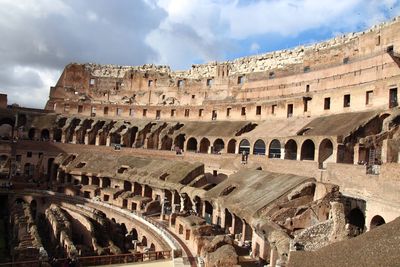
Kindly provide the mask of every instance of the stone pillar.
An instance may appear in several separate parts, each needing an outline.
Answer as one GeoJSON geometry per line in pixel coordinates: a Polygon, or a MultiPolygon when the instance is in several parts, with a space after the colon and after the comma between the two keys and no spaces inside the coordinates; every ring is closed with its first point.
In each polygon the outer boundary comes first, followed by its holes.
{"type": "Polygon", "coordinates": [[[220,211],[221,221],[221,228],[225,228],[226,224],[226,220],[225,209],[223,209],[220,211]]]}
{"type": "Polygon", "coordinates": [[[387,163],[388,161],[388,141],[389,140],[385,139],[382,141],[382,145],[381,158],[382,163],[387,163]]]}
{"type": "Polygon", "coordinates": [[[66,143],[66,136],[65,132],[62,132],[61,141],[61,143],[66,143]]]}
{"type": "MultiPolygon", "coordinates": [[[[206,205],[204,200],[202,204],[201,217],[204,218],[205,218],[206,209],[206,205]]],[[[212,223],[213,222],[213,218],[211,218],[212,223]]]]}
{"type": "Polygon", "coordinates": [[[95,138],[95,145],[98,146],[100,145],[100,134],[97,134],[95,138]]]}
{"type": "Polygon", "coordinates": [[[315,146],[314,155],[314,160],[315,162],[319,162],[319,147],[315,146]]]}
{"type": "Polygon", "coordinates": [[[237,145],[235,147],[235,154],[239,154],[239,143],[237,143],[237,145]]]}
{"type": "Polygon", "coordinates": [[[89,144],[89,133],[86,133],[84,137],[84,144],[87,145],[89,144]]]}
{"type": "Polygon", "coordinates": [[[212,147],[211,142],[209,147],[208,148],[207,154],[208,152],[208,154],[212,154],[213,145],[212,147]]]}
{"type": "Polygon", "coordinates": [[[275,244],[271,244],[270,261],[270,267],[276,267],[276,262],[278,258],[278,252],[276,248],[275,244]]]}
{"type": "Polygon", "coordinates": [[[359,160],[359,152],[360,146],[357,142],[357,144],[355,144],[354,149],[354,159],[353,163],[356,164],[358,164],[359,160]]]}
{"type": "Polygon", "coordinates": [[[281,152],[280,159],[285,159],[285,149],[286,148],[282,147],[280,149],[281,152]]]}
{"type": "Polygon", "coordinates": [[[161,206],[161,210],[160,219],[163,220],[164,220],[165,210],[164,212],[165,204],[165,190],[161,190],[160,200],[161,206]]]}
{"type": "Polygon", "coordinates": [[[180,194],[180,212],[184,212],[185,204],[184,206],[185,200],[185,198],[183,194],[180,194]]]}
{"type": "Polygon", "coordinates": [[[110,146],[111,142],[111,139],[109,135],[108,134],[106,141],[106,146],[110,146]]]}

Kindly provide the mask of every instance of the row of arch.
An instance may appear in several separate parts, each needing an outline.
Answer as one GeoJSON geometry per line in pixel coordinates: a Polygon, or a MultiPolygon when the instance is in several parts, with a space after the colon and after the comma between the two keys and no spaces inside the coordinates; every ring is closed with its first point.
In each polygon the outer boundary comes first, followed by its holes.
{"type": "MultiPolygon", "coordinates": [[[[264,140],[259,139],[254,142],[252,153],[255,155],[268,155],[269,158],[282,158],[282,152],[284,152],[284,159],[295,160],[297,159],[298,145],[294,139],[290,139],[285,143],[283,144],[277,139],[272,140],[269,145],[268,150],[264,140]]],[[[212,151],[210,151],[211,147],[211,143],[208,138],[202,138],[199,143],[196,138],[192,137],[187,140],[186,149],[188,151],[204,153],[221,153],[225,148],[225,142],[220,138],[215,140],[212,145],[212,151]]],[[[238,150],[236,149],[237,143],[237,139],[230,139],[226,147],[226,152],[231,154],[238,153],[250,153],[251,149],[251,143],[246,139],[242,139],[239,143],[238,150]]],[[[307,139],[301,144],[300,153],[300,160],[315,160],[315,150],[316,146],[313,140],[307,139]]],[[[318,161],[322,162],[328,158],[333,154],[333,142],[327,138],[321,141],[319,145],[319,157],[318,161]]],[[[182,149],[184,145],[184,140],[180,134],[176,138],[174,143],[182,149]]]]}
{"type": "MultiPolygon", "coordinates": [[[[230,139],[226,145],[225,142],[222,138],[216,138],[212,144],[208,138],[204,137],[199,141],[194,137],[190,137],[186,143],[186,150],[191,152],[208,153],[218,154],[222,152],[233,154],[238,153],[240,154],[244,152],[248,154],[252,151],[252,154],[257,155],[268,155],[269,158],[281,158],[291,160],[296,160],[298,157],[298,153],[300,153],[300,160],[315,160],[315,150],[316,146],[313,140],[309,139],[304,140],[300,147],[300,151],[298,151],[299,145],[294,139],[289,139],[283,144],[277,139],[273,139],[269,144],[268,149],[264,140],[260,139],[256,140],[252,148],[249,140],[245,139],[241,139],[237,148],[237,139],[230,139]]],[[[173,145],[182,149],[184,149],[186,139],[184,134],[180,134],[175,137],[174,142],[169,136],[164,136],[161,140],[161,150],[171,150],[173,145]]],[[[329,138],[324,138],[319,145],[318,162],[323,162],[332,155],[334,150],[333,143],[329,138]]],[[[47,129],[42,129],[40,133],[40,140],[50,140],[50,131],[47,129]]],[[[28,137],[33,140],[35,138],[36,130],[35,128],[31,128],[28,133],[28,137]]],[[[61,141],[61,128],[59,131],[54,133],[53,139],[56,141],[61,141]]]]}

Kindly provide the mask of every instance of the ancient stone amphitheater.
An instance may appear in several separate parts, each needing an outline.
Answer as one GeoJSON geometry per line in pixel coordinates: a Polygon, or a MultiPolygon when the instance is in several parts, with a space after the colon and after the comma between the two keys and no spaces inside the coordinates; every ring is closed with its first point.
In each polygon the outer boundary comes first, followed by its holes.
{"type": "Polygon", "coordinates": [[[228,61],[196,65],[185,71],[173,71],[167,66],[146,65],[137,67],[72,63],[66,66],[56,85],[50,89],[49,99],[44,110],[7,106],[7,95],[1,95],[0,123],[1,127],[0,156],[2,215],[0,223],[0,257],[13,263],[0,263],[0,266],[62,266],[67,263],[84,266],[154,261],[162,266],[297,266],[399,266],[400,192],[400,111],[398,105],[398,88],[400,84],[400,18],[365,31],[343,36],[318,44],[228,61]]]}

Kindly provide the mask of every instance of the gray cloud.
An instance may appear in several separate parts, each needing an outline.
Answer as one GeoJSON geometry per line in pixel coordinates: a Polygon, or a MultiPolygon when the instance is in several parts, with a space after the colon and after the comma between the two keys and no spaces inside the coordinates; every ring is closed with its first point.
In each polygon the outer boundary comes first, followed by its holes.
{"type": "Polygon", "coordinates": [[[148,32],[158,27],[160,23],[166,14],[162,9],[150,6],[141,0],[134,1],[126,0],[118,1],[117,5],[105,0],[87,1],[73,0],[53,1],[37,0],[32,7],[32,2],[0,0],[0,35],[3,39],[0,43],[0,91],[9,94],[9,102],[17,102],[23,106],[43,107],[49,90],[50,82],[55,80],[65,65],[71,62],[93,62],[105,64],[135,65],[148,63],[157,57],[157,52],[147,45],[144,40],[148,32]],[[20,97],[25,94],[30,94],[31,97],[20,97]],[[32,96],[31,91],[37,92],[32,96]],[[50,9],[47,5],[53,5],[50,9]]]}

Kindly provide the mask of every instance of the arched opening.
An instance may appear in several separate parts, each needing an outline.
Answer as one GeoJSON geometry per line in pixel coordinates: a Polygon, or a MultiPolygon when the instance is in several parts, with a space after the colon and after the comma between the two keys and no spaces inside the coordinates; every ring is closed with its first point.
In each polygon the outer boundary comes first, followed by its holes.
{"type": "Polygon", "coordinates": [[[245,153],[250,153],[250,143],[247,139],[243,139],[239,144],[239,154],[242,154],[243,151],[247,152],[245,153]]]}
{"type": "Polygon", "coordinates": [[[303,142],[301,149],[301,160],[314,160],[315,156],[315,146],[313,141],[309,139],[307,139],[307,140],[303,142]]]}
{"type": "Polygon", "coordinates": [[[102,181],[102,186],[103,188],[107,188],[111,186],[111,183],[110,178],[106,177],[103,177],[102,179],[103,183],[102,181]]]}
{"type": "Polygon", "coordinates": [[[221,152],[222,150],[223,152],[224,147],[224,143],[222,139],[216,139],[214,142],[213,147],[214,153],[218,153],[217,154],[221,152]]]}
{"type": "Polygon", "coordinates": [[[82,175],[81,180],[81,184],[84,185],[88,185],[89,184],[89,180],[87,176],[86,175],[82,175]]]}
{"type": "Polygon", "coordinates": [[[121,135],[118,133],[113,133],[112,135],[111,133],[110,139],[110,143],[111,145],[116,144],[121,144],[121,135]]]}
{"type": "Polygon", "coordinates": [[[62,136],[62,130],[57,128],[58,129],[54,129],[53,138],[56,142],[61,142],[62,136]]]}
{"type": "Polygon", "coordinates": [[[210,146],[210,142],[207,138],[203,138],[202,140],[201,138],[200,147],[200,153],[208,153],[209,148],[210,146]]]}
{"type": "Polygon", "coordinates": [[[290,160],[296,160],[297,158],[297,143],[292,139],[291,139],[287,141],[285,145],[285,159],[290,160]]]}
{"type": "Polygon", "coordinates": [[[144,197],[152,198],[152,192],[153,192],[151,187],[147,185],[144,185],[144,197]]]}
{"type": "Polygon", "coordinates": [[[185,135],[184,134],[180,134],[175,138],[174,143],[175,147],[179,147],[182,151],[184,147],[185,138],[185,135]]]}
{"type": "Polygon", "coordinates": [[[134,183],[134,195],[142,195],[142,187],[139,183],[135,182],[134,183]]]}
{"type": "Polygon", "coordinates": [[[129,234],[131,235],[132,240],[137,240],[138,238],[138,233],[136,229],[134,228],[133,227],[129,234]]]}
{"type": "Polygon", "coordinates": [[[281,158],[281,144],[279,140],[275,139],[273,140],[272,140],[270,144],[269,149],[268,157],[271,158],[281,158]]]}
{"type": "Polygon", "coordinates": [[[141,245],[146,247],[147,245],[147,240],[146,236],[143,236],[141,243],[141,245]]]}
{"type": "Polygon", "coordinates": [[[28,132],[28,137],[30,140],[34,140],[35,136],[35,128],[31,128],[28,132]]]}
{"type": "Polygon", "coordinates": [[[43,129],[41,132],[41,140],[44,141],[48,141],[50,138],[50,133],[48,129],[43,129]]]}
{"type": "Polygon", "coordinates": [[[351,230],[353,236],[356,236],[360,234],[364,231],[365,223],[365,217],[362,211],[358,208],[353,208],[347,216],[347,222],[352,226],[350,230],[351,230]]]}
{"type": "Polygon", "coordinates": [[[13,132],[13,126],[10,124],[2,122],[4,123],[0,124],[0,135],[1,139],[6,140],[10,140],[12,138],[13,132]]]}
{"type": "Polygon", "coordinates": [[[32,200],[30,204],[31,213],[33,218],[36,218],[37,210],[37,204],[36,200],[32,200]]]}
{"type": "Polygon", "coordinates": [[[187,151],[192,151],[196,152],[197,150],[197,141],[196,139],[192,137],[193,138],[190,138],[187,142],[187,151]]]}
{"type": "Polygon", "coordinates": [[[98,177],[94,176],[92,178],[92,185],[95,185],[100,186],[100,179],[98,177]]]}
{"type": "Polygon", "coordinates": [[[333,154],[333,145],[330,139],[325,139],[320,143],[318,157],[318,162],[321,163],[322,163],[329,159],[333,154]]]}
{"type": "Polygon", "coordinates": [[[236,141],[235,139],[231,139],[228,143],[227,149],[227,153],[234,154],[236,149],[236,141]]]}
{"type": "Polygon", "coordinates": [[[129,192],[132,191],[132,186],[131,182],[127,181],[124,181],[124,190],[129,192]]]}
{"type": "Polygon", "coordinates": [[[225,230],[228,231],[229,231],[229,229],[232,225],[232,215],[225,207],[225,230]]]}
{"type": "Polygon", "coordinates": [[[207,224],[212,224],[213,212],[213,208],[212,204],[208,201],[203,202],[205,203],[205,219],[207,224]]]}
{"type": "Polygon", "coordinates": [[[377,215],[373,217],[370,224],[370,230],[371,230],[386,223],[384,219],[384,218],[379,215],[377,215]]]}
{"type": "Polygon", "coordinates": [[[166,135],[166,136],[163,137],[161,141],[161,150],[170,150],[172,149],[172,145],[173,141],[172,138],[166,135]]]}
{"type": "Polygon", "coordinates": [[[150,251],[155,251],[155,246],[152,242],[150,246],[150,251]]]}
{"type": "Polygon", "coordinates": [[[253,152],[254,155],[265,155],[266,151],[266,146],[264,141],[260,139],[256,141],[254,145],[253,152]]]}

